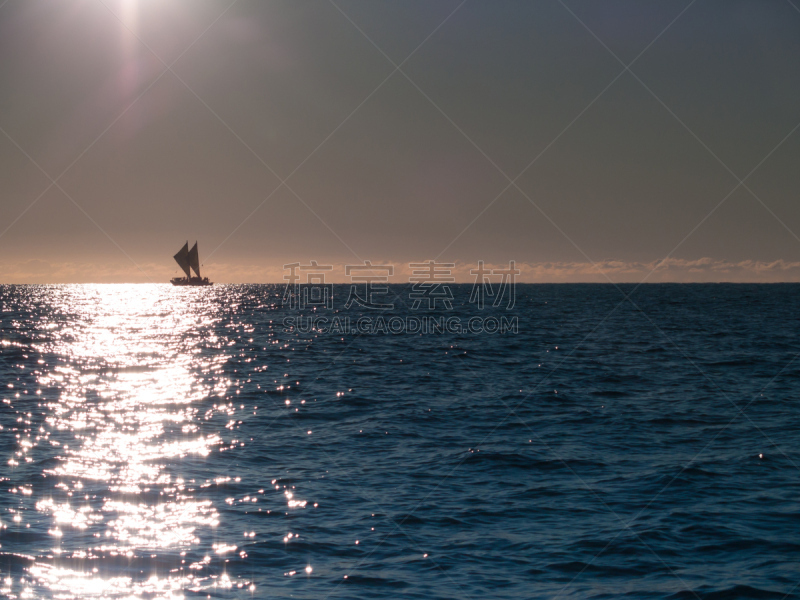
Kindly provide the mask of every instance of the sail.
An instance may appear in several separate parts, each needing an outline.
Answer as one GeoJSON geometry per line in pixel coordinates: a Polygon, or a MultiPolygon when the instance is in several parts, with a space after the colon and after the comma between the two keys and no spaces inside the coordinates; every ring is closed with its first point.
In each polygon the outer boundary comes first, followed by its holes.
{"type": "Polygon", "coordinates": [[[193,269],[198,277],[200,277],[200,269],[198,252],[197,241],[188,253],[188,262],[189,266],[193,269]]]}
{"type": "MultiPolygon", "coordinates": [[[[186,243],[176,255],[174,255],[174,258],[180,267],[185,273],[187,277],[191,277],[189,268],[190,266],[189,258],[188,241],[186,243]]],[[[196,251],[196,244],[195,249],[196,251]]]]}

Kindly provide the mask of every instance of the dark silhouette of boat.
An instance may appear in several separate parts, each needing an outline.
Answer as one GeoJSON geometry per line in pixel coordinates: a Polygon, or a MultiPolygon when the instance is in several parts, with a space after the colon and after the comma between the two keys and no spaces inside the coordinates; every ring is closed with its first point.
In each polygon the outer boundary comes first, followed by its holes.
{"type": "Polygon", "coordinates": [[[201,277],[197,243],[189,250],[188,241],[174,257],[178,264],[185,273],[187,277],[175,277],[169,281],[176,286],[208,286],[212,284],[207,277],[201,277]],[[197,276],[192,277],[191,271],[195,272],[197,276]]]}

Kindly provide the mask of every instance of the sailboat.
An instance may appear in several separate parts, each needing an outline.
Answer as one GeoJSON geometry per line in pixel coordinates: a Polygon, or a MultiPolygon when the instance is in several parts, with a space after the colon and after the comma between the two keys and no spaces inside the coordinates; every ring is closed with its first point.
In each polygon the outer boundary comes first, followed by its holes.
{"type": "Polygon", "coordinates": [[[173,285],[178,286],[207,286],[212,284],[207,277],[201,278],[197,241],[190,250],[187,243],[174,255],[174,259],[185,273],[187,277],[175,277],[170,280],[173,285]],[[195,272],[196,276],[191,276],[191,271],[195,272]]]}

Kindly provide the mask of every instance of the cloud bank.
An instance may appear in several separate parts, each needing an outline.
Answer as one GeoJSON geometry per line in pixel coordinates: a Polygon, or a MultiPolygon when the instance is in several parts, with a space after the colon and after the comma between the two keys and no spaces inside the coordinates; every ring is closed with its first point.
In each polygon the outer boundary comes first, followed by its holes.
{"type": "MultiPolygon", "coordinates": [[[[672,258],[648,262],[605,260],[594,262],[516,262],[515,266],[519,271],[515,281],[523,283],[593,283],[736,282],[746,283],[800,282],[800,262],[746,260],[735,262],[707,257],[692,260],[672,258]]],[[[131,263],[49,262],[37,260],[15,263],[0,263],[0,283],[15,284],[106,283],[167,283],[176,273],[172,266],[150,263],[135,265],[131,263]]],[[[203,273],[218,283],[282,283],[289,272],[278,265],[209,263],[203,267],[203,273]]],[[[476,278],[471,272],[479,265],[456,262],[449,270],[456,283],[472,283],[476,278]]],[[[406,283],[413,272],[408,263],[373,260],[372,264],[391,264],[395,268],[389,283],[406,283]]],[[[351,281],[345,274],[346,263],[328,263],[332,268],[326,276],[326,282],[347,283],[351,281]]],[[[485,263],[484,268],[488,270],[508,269],[508,264],[485,263]]]]}

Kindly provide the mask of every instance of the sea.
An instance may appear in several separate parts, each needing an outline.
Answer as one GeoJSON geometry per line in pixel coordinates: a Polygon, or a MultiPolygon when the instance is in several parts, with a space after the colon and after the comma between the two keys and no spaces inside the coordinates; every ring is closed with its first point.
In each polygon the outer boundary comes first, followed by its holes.
{"type": "Polygon", "coordinates": [[[295,290],[279,285],[217,285],[200,289],[162,285],[2,285],[0,293],[0,595],[10,598],[95,599],[227,598],[378,599],[797,599],[800,587],[800,284],[534,284],[482,290],[470,285],[438,285],[438,289],[390,286],[375,294],[341,285],[295,290]]]}

